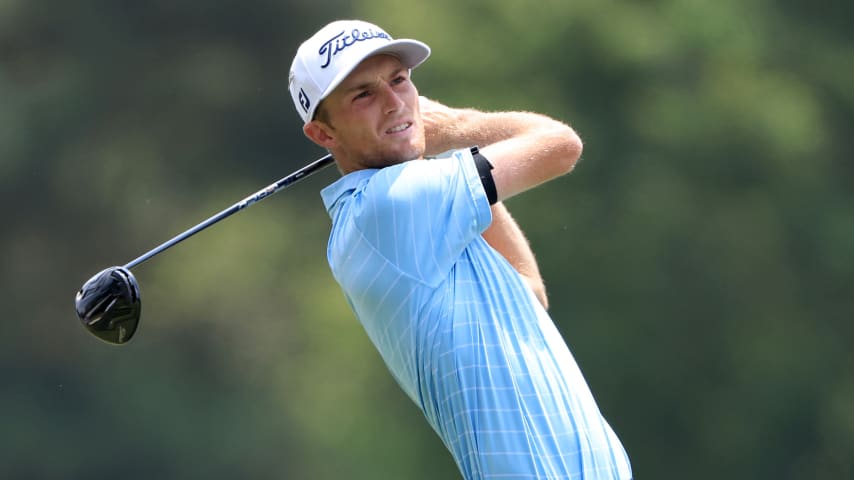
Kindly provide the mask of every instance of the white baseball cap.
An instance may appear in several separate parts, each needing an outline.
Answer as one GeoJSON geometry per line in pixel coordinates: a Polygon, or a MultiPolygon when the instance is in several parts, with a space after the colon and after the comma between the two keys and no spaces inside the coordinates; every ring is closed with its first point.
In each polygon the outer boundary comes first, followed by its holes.
{"type": "Polygon", "coordinates": [[[397,57],[406,68],[414,68],[424,62],[430,54],[430,48],[420,41],[409,39],[394,39],[378,26],[360,20],[339,20],[328,24],[301,45],[294,58],[289,75],[289,89],[296,108],[305,123],[309,123],[313,118],[318,104],[332,92],[364,59],[377,54],[389,54],[397,57]]]}

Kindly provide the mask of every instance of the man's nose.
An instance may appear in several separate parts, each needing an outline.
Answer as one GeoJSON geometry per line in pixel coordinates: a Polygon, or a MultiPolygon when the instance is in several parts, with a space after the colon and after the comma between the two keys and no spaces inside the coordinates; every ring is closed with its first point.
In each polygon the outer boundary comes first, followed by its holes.
{"type": "Polygon", "coordinates": [[[400,95],[389,85],[385,84],[382,89],[384,113],[388,114],[396,112],[403,108],[405,104],[400,95]]]}

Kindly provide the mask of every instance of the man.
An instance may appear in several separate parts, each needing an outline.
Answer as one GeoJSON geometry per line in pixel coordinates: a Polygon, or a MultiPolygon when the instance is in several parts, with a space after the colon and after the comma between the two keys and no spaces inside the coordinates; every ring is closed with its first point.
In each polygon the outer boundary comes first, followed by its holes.
{"type": "Polygon", "coordinates": [[[350,305],[402,389],[415,402],[446,445],[466,479],[518,479],[542,478],[631,479],[630,465],[622,445],[601,414],[567,346],[546,311],[547,299],[536,261],[523,234],[501,201],[570,171],[581,154],[582,144],[572,128],[544,116],[530,113],[486,113],[468,109],[453,109],[419,96],[409,74],[431,54],[427,45],[414,40],[394,40],[376,25],[352,20],[330,23],[301,45],[292,63],[289,88],[309,139],[332,153],[343,176],[321,192],[332,221],[327,260],[350,305]],[[424,156],[451,151],[432,160],[424,156]]]}

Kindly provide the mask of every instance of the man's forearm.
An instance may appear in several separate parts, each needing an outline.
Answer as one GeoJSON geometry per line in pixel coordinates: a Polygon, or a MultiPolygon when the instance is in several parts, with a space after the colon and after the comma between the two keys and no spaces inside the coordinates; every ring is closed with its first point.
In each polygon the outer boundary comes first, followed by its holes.
{"type": "Polygon", "coordinates": [[[464,148],[476,145],[481,147],[509,139],[531,128],[532,123],[548,119],[538,114],[523,112],[484,112],[472,109],[460,108],[451,108],[421,96],[420,104],[425,125],[427,155],[435,155],[453,149],[464,148]]]}
{"type": "Polygon", "coordinates": [[[478,145],[484,155],[494,166],[492,173],[499,200],[504,200],[571,171],[580,157],[583,147],[581,140],[575,131],[564,123],[540,114],[525,112],[485,112],[469,109],[454,109],[422,97],[419,103],[424,127],[427,154],[432,155],[452,149],[463,148],[478,145]]]}

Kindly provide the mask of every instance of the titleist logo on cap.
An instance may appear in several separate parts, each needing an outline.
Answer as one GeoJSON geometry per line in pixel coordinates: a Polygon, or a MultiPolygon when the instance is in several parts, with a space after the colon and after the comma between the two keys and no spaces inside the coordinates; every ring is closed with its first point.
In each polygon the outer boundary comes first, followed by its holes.
{"type": "Polygon", "coordinates": [[[380,38],[391,40],[391,37],[386,33],[380,30],[367,29],[369,30],[352,29],[348,36],[344,30],[323,43],[317,53],[325,58],[325,62],[320,66],[325,69],[331,62],[333,57],[350,46],[357,42],[380,38]]]}

